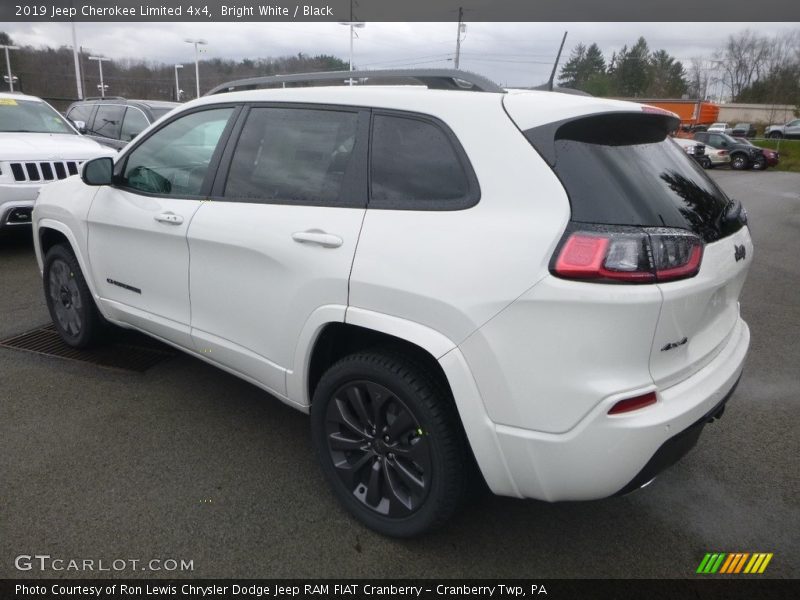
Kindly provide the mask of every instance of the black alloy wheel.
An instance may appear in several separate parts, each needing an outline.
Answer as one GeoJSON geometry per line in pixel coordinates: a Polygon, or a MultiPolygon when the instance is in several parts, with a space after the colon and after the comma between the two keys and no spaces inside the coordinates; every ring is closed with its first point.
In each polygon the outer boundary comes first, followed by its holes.
{"type": "Polygon", "coordinates": [[[419,421],[399,398],[382,385],[367,381],[352,381],[339,388],[328,405],[326,427],[329,454],[340,480],[364,506],[379,514],[394,517],[407,516],[419,508],[430,491],[432,468],[430,446],[419,421]]]}
{"type": "Polygon", "coordinates": [[[352,354],[339,360],[322,375],[314,390],[311,411],[312,439],[321,468],[333,492],[348,511],[366,526],[382,534],[397,537],[414,537],[440,526],[455,513],[467,494],[467,485],[475,467],[452,396],[433,359],[427,360],[391,347],[352,354]]]}
{"type": "Polygon", "coordinates": [[[70,248],[59,244],[49,249],[45,255],[43,273],[43,281],[46,303],[53,322],[60,336],[65,343],[75,348],[86,348],[101,340],[105,327],[105,322],[96,307],[77,260],[70,248]]]}

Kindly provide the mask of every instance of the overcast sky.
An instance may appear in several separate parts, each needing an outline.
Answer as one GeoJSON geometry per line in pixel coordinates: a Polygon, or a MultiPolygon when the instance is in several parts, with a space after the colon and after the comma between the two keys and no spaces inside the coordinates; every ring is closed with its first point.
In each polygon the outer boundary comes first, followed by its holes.
{"type": "MultiPolygon", "coordinates": [[[[800,28],[800,23],[468,23],[466,37],[462,44],[461,68],[477,72],[510,87],[540,84],[548,78],[563,31],[569,31],[562,64],[576,44],[597,42],[607,57],[626,44],[630,46],[642,34],[652,49],[665,49],[687,65],[693,56],[707,56],[723,45],[728,35],[750,28],[758,33],[770,36],[800,28]]],[[[239,22],[235,23],[77,23],[78,44],[92,52],[115,59],[124,58],[142,59],[170,63],[187,63],[193,61],[193,49],[182,40],[188,36],[208,39],[203,56],[230,59],[273,57],[296,54],[333,54],[347,61],[349,53],[349,28],[335,23],[256,23],[239,22]]],[[[355,62],[357,67],[372,68],[426,67],[450,67],[455,51],[456,23],[368,23],[355,42],[355,62]]],[[[0,23],[0,31],[7,31],[16,43],[26,45],[72,45],[70,23],[0,23]]]]}

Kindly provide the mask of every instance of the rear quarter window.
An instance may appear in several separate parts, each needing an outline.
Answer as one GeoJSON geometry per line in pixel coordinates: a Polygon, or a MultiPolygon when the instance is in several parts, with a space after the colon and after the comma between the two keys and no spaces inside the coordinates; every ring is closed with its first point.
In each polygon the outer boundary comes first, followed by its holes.
{"type": "Polygon", "coordinates": [[[452,133],[442,124],[436,121],[410,116],[376,114],[373,119],[371,143],[370,182],[370,208],[420,210],[457,210],[472,206],[480,199],[477,182],[464,152],[452,133]]]}

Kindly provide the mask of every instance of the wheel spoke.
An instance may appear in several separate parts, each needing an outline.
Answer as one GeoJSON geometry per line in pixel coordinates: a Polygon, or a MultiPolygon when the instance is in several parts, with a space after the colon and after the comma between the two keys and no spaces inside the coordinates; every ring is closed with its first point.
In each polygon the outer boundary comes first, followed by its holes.
{"type": "Polygon", "coordinates": [[[394,474],[394,470],[387,460],[384,464],[384,477],[387,483],[387,487],[390,494],[389,499],[390,504],[389,509],[390,515],[397,514],[410,510],[413,508],[410,496],[406,493],[404,493],[394,474]],[[398,511],[397,502],[403,507],[398,511]]]}
{"type": "Polygon", "coordinates": [[[363,428],[367,430],[374,428],[374,420],[369,417],[364,395],[361,389],[354,384],[346,389],[347,397],[357,416],[358,417],[363,428]]]}
{"type": "Polygon", "coordinates": [[[357,439],[348,437],[339,432],[334,432],[329,435],[329,444],[331,449],[339,451],[354,451],[365,450],[364,446],[368,443],[366,441],[363,437],[357,439]]]}
{"type": "Polygon", "coordinates": [[[369,400],[369,411],[372,427],[378,430],[382,429],[385,421],[383,414],[383,406],[389,396],[388,391],[382,386],[369,382],[364,382],[363,387],[369,400]]]}
{"type": "Polygon", "coordinates": [[[427,440],[422,437],[415,437],[407,444],[399,444],[392,447],[392,451],[399,455],[407,458],[419,464],[422,468],[427,468],[428,456],[427,440]]]}
{"type": "Polygon", "coordinates": [[[377,460],[372,465],[367,487],[366,502],[373,507],[377,507],[381,499],[381,462],[377,460]]]}
{"type": "Polygon", "coordinates": [[[355,433],[361,436],[365,436],[366,432],[363,428],[359,426],[357,418],[351,412],[346,402],[335,396],[333,400],[336,409],[328,411],[329,419],[341,424],[345,426],[355,433]]]}
{"type": "Polygon", "coordinates": [[[418,493],[424,490],[425,486],[425,483],[421,476],[414,473],[401,461],[395,460],[391,465],[395,471],[412,492],[416,491],[418,493]]]}

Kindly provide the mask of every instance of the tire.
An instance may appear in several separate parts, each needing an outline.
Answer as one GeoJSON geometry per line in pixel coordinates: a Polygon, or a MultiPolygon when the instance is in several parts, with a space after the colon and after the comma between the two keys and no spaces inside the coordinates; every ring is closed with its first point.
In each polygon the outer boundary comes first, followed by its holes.
{"type": "Polygon", "coordinates": [[[742,153],[737,153],[732,156],[730,165],[732,169],[737,170],[744,170],[750,167],[748,158],[742,153]]]}
{"type": "Polygon", "coordinates": [[[454,514],[464,500],[472,459],[454,403],[446,388],[428,367],[391,350],[352,354],[342,359],[324,373],[315,391],[311,408],[312,441],[323,472],[334,493],[350,513],[364,525],[384,535],[405,538],[417,536],[441,526],[454,514]]]}
{"type": "Polygon", "coordinates": [[[43,280],[46,302],[52,320],[62,340],[68,345],[75,348],[86,348],[101,342],[105,329],[105,322],[98,311],[74,253],[69,247],[59,244],[49,249],[44,259],[43,280]]]}
{"type": "Polygon", "coordinates": [[[709,169],[713,168],[711,161],[708,157],[704,157],[701,161],[701,165],[703,169],[709,169]]]}
{"type": "Polygon", "coordinates": [[[769,138],[774,139],[779,139],[783,137],[783,136],[780,132],[776,131],[775,132],[771,132],[768,136],[769,138]]]}
{"type": "Polygon", "coordinates": [[[763,156],[754,160],[752,163],[752,170],[767,170],[767,164],[766,160],[763,156]]]}

